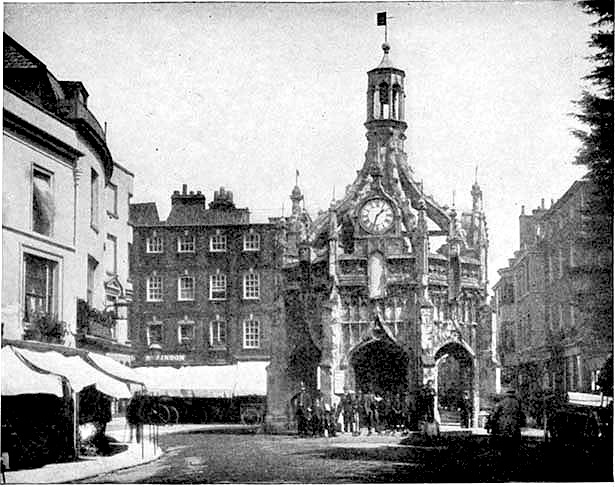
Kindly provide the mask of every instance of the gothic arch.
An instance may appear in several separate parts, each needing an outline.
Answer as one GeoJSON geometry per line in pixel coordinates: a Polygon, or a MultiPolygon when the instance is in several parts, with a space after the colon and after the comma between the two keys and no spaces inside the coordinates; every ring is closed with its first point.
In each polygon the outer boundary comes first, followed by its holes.
{"type": "Polygon", "coordinates": [[[352,387],[356,390],[372,390],[382,396],[388,392],[400,392],[408,389],[409,381],[409,366],[411,362],[411,356],[406,349],[388,337],[374,337],[356,345],[349,351],[347,359],[352,379],[352,387]]]}

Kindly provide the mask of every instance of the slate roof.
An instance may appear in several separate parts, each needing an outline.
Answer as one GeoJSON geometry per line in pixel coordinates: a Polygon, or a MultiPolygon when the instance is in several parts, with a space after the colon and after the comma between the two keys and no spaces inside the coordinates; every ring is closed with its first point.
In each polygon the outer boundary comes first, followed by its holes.
{"type": "Polygon", "coordinates": [[[4,40],[5,38],[4,53],[4,69],[8,69],[17,68],[21,69],[28,68],[36,68],[44,66],[39,60],[26,51],[18,48],[18,46],[11,43],[7,43],[7,36],[5,33],[4,40]]]}
{"type": "Polygon", "coordinates": [[[224,210],[208,209],[199,205],[187,205],[183,206],[173,207],[166,221],[166,226],[201,225],[247,224],[249,223],[249,211],[246,209],[224,210]]]}
{"type": "Polygon", "coordinates": [[[205,225],[226,225],[249,224],[249,211],[247,208],[223,211],[224,210],[208,209],[204,206],[196,205],[180,205],[173,207],[166,221],[161,221],[158,213],[156,204],[152,202],[146,203],[135,203],[130,205],[130,212],[129,223],[134,226],[153,226],[157,225],[172,226],[205,225]]]}
{"type": "Polygon", "coordinates": [[[148,203],[138,203],[130,204],[129,211],[129,223],[135,226],[144,226],[160,224],[160,221],[156,205],[153,201],[148,203]]]}

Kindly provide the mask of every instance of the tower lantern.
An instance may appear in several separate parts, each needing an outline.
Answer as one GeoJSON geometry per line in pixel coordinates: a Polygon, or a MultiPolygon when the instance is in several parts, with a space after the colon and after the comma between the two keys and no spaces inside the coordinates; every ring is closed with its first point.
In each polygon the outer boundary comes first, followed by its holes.
{"type": "Polygon", "coordinates": [[[405,130],[404,113],[405,96],[404,87],[405,71],[395,67],[389,56],[390,46],[388,43],[384,43],[382,47],[384,54],[380,64],[375,68],[368,72],[367,113],[367,120],[366,124],[376,121],[385,121],[397,122],[403,125],[405,130]]]}

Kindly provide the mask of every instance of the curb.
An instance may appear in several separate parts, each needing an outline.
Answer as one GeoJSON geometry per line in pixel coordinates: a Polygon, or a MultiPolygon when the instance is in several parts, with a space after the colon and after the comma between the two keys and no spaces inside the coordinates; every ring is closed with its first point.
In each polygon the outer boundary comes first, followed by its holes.
{"type": "MultiPolygon", "coordinates": [[[[134,467],[146,465],[160,459],[165,452],[161,447],[159,452],[160,453],[152,458],[142,460],[144,461],[135,463],[131,465],[124,466],[101,472],[96,474],[73,478],[69,482],[81,481],[94,478],[102,475],[106,475],[111,474],[116,472],[120,472],[134,467]]],[[[66,483],[66,481],[61,481],[57,484],[66,483]]]]}

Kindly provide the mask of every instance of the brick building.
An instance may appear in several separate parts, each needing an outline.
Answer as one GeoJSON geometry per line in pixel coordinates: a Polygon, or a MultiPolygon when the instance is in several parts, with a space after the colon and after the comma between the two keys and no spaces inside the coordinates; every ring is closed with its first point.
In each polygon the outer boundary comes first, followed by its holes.
{"type": "Polygon", "coordinates": [[[593,191],[589,180],[580,180],[573,183],[563,196],[547,209],[542,205],[526,216],[524,209],[519,217],[520,231],[520,250],[516,251],[508,266],[498,271],[501,277],[494,287],[498,331],[498,347],[503,369],[503,380],[516,386],[525,396],[540,389],[552,389],[562,392],[595,392],[598,372],[612,351],[613,341],[612,330],[597,333],[590,316],[581,301],[597,289],[592,290],[592,282],[584,278],[588,275],[582,270],[589,268],[608,272],[612,265],[612,254],[585,245],[587,204],[593,191]]]}
{"type": "Polygon", "coordinates": [[[134,303],[130,315],[130,333],[136,354],[136,365],[200,365],[229,364],[245,360],[268,361],[277,279],[281,260],[277,249],[276,224],[251,224],[249,209],[235,207],[232,193],[221,188],[207,208],[205,194],[189,192],[184,184],[181,192],[175,191],[171,198],[172,207],[166,220],[160,220],[155,203],[131,204],[131,220],[134,230],[134,242],[131,252],[131,274],[134,285],[134,303]]]}

